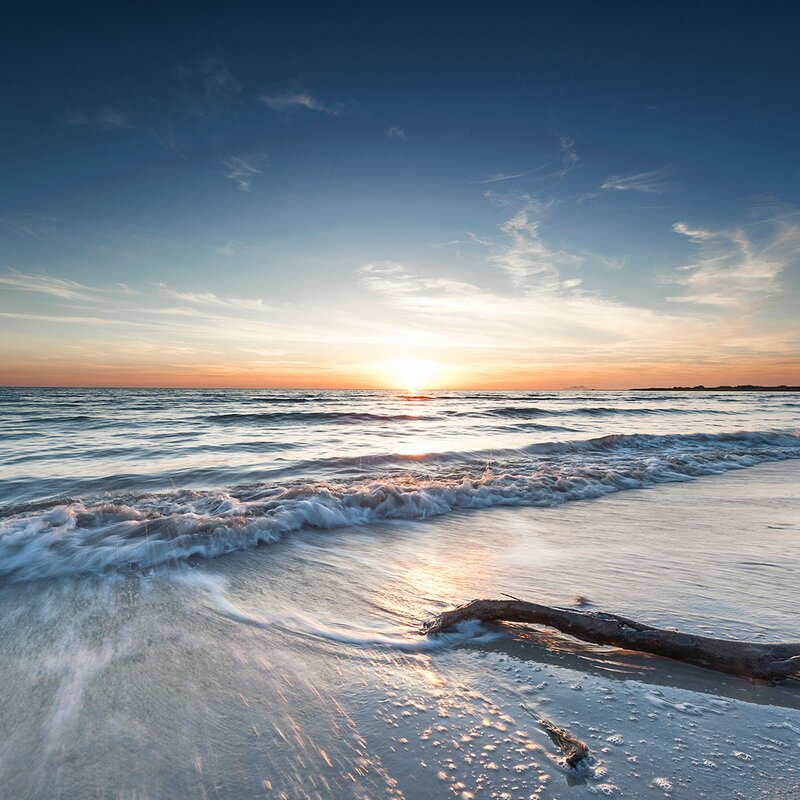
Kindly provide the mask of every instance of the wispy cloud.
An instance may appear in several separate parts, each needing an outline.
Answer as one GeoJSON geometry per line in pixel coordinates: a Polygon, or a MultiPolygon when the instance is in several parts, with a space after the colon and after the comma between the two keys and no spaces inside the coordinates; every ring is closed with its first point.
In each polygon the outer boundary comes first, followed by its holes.
{"type": "Polygon", "coordinates": [[[309,93],[298,91],[271,95],[261,95],[261,101],[270,108],[276,111],[291,113],[300,109],[306,109],[332,115],[338,115],[342,113],[342,107],[328,104],[318,99],[309,93]]]}
{"type": "Polygon", "coordinates": [[[472,235],[471,240],[487,249],[487,262],[507,273],[515,284],[520,286],[535,282],[539,288],[555,288],[561,281],[561,268],[579,265],[583,260],[581,256],[548,246],[541,237],[541,224],[548,211],[558,206],[555,199],[542,200],[532,195],[526,194],[521,196],[492,195],[491,199],[503,206],[517,204],[517,211],[500,226],[501,238],[488,240],[472,235]]]}
{"type": "MultiPolygon", "coordinates": [[[[484,270],[485,280],[466,281],[439,277],[392,260],[367,263],[359,269],[360,282],[389,308],[407,322],[429,330],[450,347],[472,350],[475,364],[484,363],[487,373],[519,374],[524,382],[526,370],[555,363],[566,369],[612,364],[629,373],[641,364],[665,364],[682,374],[708,364],[721,371],[746,359],[774,359],[774,365],[796,354],[797,342],[783,330],[767,330],[743,320],[737,308],[722,317],[688,305],[675,313],[656,307],[628,303],[585,287],[578,272],[590,261],[615,270],[621,264],[595,255],[561,249],[550,244],[544,232],[549,215],[558,206],[524,196],[494,236],[473,236],[471,240],[485,250],[485,262],[510,276],[515,289],[509,293],[492,281],[492,270],[484,270]]],[[[677,280],[687,286],[686,303],[706,302],[714,298],[699,299],[694,290],[724,278],[729,290],[735,286],[734,297],[773,290],[776,278],[800,252],[797,222],[785,217],[768,239],[751,232],[742,239],[739,233],[708,231],[678,225],[675,230],[716,248],[722,244],[740,254],[733,263],[719,263],[717,252],[708,252],[701,261],[684,269],[677,280]],[[743,264],[741,255],[749,251],[743,264]]]]}
{"type": "Polygon", "coordinates": [[[700,228],[692,227],[683,222],[678,222],[673,224],[672,228],[674,232],[681,234],[695,242],[703,242],[720,236],[720,232],[713,231],[700,228]]]}
{"type": "Polygon", "coordinates": [[[447,347],[473,350],[480,361],[492,360],[504,368],[534,363],[539,365],[567,360],[588,363],[597,357],[633,359],[663,357],[665,352],[698,347],[708,329],[700,321],[622,304],[581,290],[573,280],[556,280],[508,295],[474,283],[424,275],[395,262],[374,262],[360,267],[361,283],[409,323],[421,325],[447,347]],[[668,335],[676,327],[679,334],[668,335]]]}
{"type": "Polygon", "coordinates": [[[47,241],[53,238],[58,221],[55,217],[33,213],[20,213],[0,218],[0,232],[25,239],[33,239],[39,241],[47,241]]]}
{"type": "Polygon", "coordinates": [[[716,230],[700,228],[681,222],[673,224],[673,230],[688,239],[698,247],[700,257],[695,261],[680,267],[667,281],[684,286],[684,293],[667,298],[672,302],[737,308],[741,310],[753,310],[781,289],[780,276],[791,267],[800,265],[800,213],[788,212],[742,227],[716,230]]]}
{"type": "Polygon", "coordinates": [[[606,270],[614,271],[623,269],[629,264],[629,256],[618,257],[614,256],[607,256],[594,251],[587,250],[580,253],[587,265],[596,265],[606,270]]]}
{"type": "MultiPolygon", "coordinates": [[[[532,385],[539,381],[586,382],[603,370],[617,369],[616,386],[633,380],[639,369],[672,364],[674,377],[711,364],[720,371],[747,358],[758,365],[788,363],[798,350],[786,326],[773,329],[749,324],[739,308],[706,311],[691,298],[673,312],[621,300],[581,284],[581,272],[594,255],[562,248],[552,242],[549,229],[559,205],[528,196],[504,197],[505,221],[494,231],[469,238],[481,258],[470,256],[470,276],[453,272],[454,262],[443,275],[427,264],[409,266],[397,260],[374,260],[361,266],[350,298],[363,294],[356,312],[350,303],[319,305],[263,301],[258,297],[235,297],[218,287],[150,285],[133,290],[121,285],[91,286],[57,276],[11,272],[0,275],[0,326],[10,346],[4,352],[3,369],[17,381],[71,381],[90,370],[98,383],[143,381],[148,374],[156,383],[254,383],[285,380],[288,385],[318,385],[337,373],[340,380],[376,382],[376,364],[396,353],[414,353],[464,367],[466,385],[532,385]],[[46,342],[25,336],[32,323],[57,326],[46,342]]],[[[789,265],[790,253],[798,253],[798,218],[786,215],[739,229],[722,231],[677,224],[675,229],[703,251],[697,263],[677,273],[688,295],[699,294],[690,276],[698,271],[727,269],[726,278],[752,286],[759,262],[763,278],[774,282],[789,265]],[[749,253],[747,276],[733,264],[717,262],[719,248],[749,253]]]]}
{"type": "MultiPolygon", "coordinates": [[[[617,268],[620,263],[564,243],[559,214],[568,200],[525,194],[487,192],[500,218],[493,228],[458,236],[465,254],[428,251],[419,263],[377,258],[364,263],[339,300],[330,293],[316,304],[279,300],[282,289],[253,272],[253,296],[236,297],[224,279],[191,285],[88,285],[65,277],[11,271],[0,274],[0,326],[5,344],[2,369],[16,381],[55,380],[57,366],[67,383],[92,365],[96,375],[119,375],[119,382],[132,381],[125,369],[151,370],[158,382],[233,382],[232,375],[246,375],[244,382],[278,381],[276,370],[289,384],[318,384],[336,371],[344,382],[359,374],[375,385],[377,363],[402,352],[464,366],[465,385],[535,385],[539,379],[561,383],[592,383],[590,376],[613,366],[619,376],[605,385],[633,383],[643,370],[666,365],[673,370],[667,381],[710,380],[700,369],[717,369],[717,375],[746,362],[762,370],[779,369],[786,375],[799,347],[792,320],[794,284],[788,273],[800,265],[800,214],[793,210],[762,209],[745,224],[726,227],[679,222],[672,227],[695,257],[668,276],[669,288],[640,269],[629,269],[630,278],[642,281],[630,292],[621,280],[604,280],[598,267],[617,268]],[[48,337],[29,335],[47,325],[48,337]]],[[[221,254],[255,259],[251,243],[222,240],[221,254]]]]}
{"type": "Polygon", "coordinates": [[[178,300],[202,306],[217,306],[233,308],[239,308],[260,309],[264,308],[263,300],[259,298],[247,298],[221,297],[211,292],[179,291],[160,283],[161,290],[168,296],[178,300]]]}
{"type": "MultiPolygon", "coordinates": [[[[558,164],[551,162],[519,172],[508,172],[496,173],[480,180],[472,181],[472,185],[480,185],[491,184],[513,180],[535,174],[539,191],[546,185],[552,188],[558,185],[577,165],[580,159],[576,149],[575,140],[568,136],[557,134],[559,150],[558,164]]],[[[487,193],[487,197],[496,203],[505,196],[501,194],[487,193]]]]}
{"type": "Polygon", "coordinates": [[[559,139],[562,166],[561,173],[564,175],[573,169],[577,164],[581,157],[577,154],[576,144],[574,138],[562,134],[559,139]]]}
{"type": "Polygon", "coordinates": [[[668,170],[662,169],[647,171],[629,175],[619,176],[612,176],[606,179],[601,186],[602,190],[621,191],[631,191],[645,193],[661,193],[667,191],[668,185],[664,180],[669,174],[668,170]]]}
{"type": "Polygon", "coordinates": [[[251,190],[253,180],[262,174],[268,162],[268,155],[263,153],[243,157],[229,156],[223,160],[223,175],[235,183],[239,190],[246,192],[251,190]]]}
{"type": "Polygon", "coordinates": [[[133,320],[124,320],[105,317],[95,317],[83,315],[73,315],[43,314],[0,311],[0,317],[8,319],[17,319],[56,323],[68,323],[84,325],[103,326],[115,326],[148,327],[143,323],[137,322],[133,320]]]}
{"type": "Polygon", "coordinates": [[[390,126],[387,131],[387,135],[389,139],[405,141],[408,139],[406,132],[402,128],[395,126],[390,126]]]}
{"type": "MultiPolygon", "coordinates": [[[[16,272],[0,274],[0,285],[12,290],[0,293],[0,318],[22,319],[110,326],[126,325],[148,329],[151,344],[158,346],[166,342],[187,347],[194,353],[206,352],[214,344],[228,343],[232,346],[275,341],[290,342],[309,342],[364,341],[368,338],[343,331],[340,321],[334,321],[335,312],[328,308],[301,307],[297,305],[268,306],[261,298],[237,298],[194,289],[180,290],[166,284],[152,285],[140,291],[121,284],[90,286],[52,275],[33,275],[16,272]],[[31,310],[21,308],[15,293],[31,292],[51,297],[54,303],[31,310]]],[[[58,349],[59,343],[50,343],[58,349]]]]}
{"type": "Polygon", "coordinates": [[[85,302],[102,302],[105,296],[105,292],[84,285],[72,280],[54,277],[46,274],[27,274],[12,270],[0,276],[0,284],[21,291],[32,293],[48,295],[62,299],[85,302]]]}
{"type": "Polygon", "coordinates": [[[535,167],[522,172],[509,174],[499,173],[482,180],[474,181],[473,184],[487,184],[511,180],[529,175],[543,169],[543,167],[535,167]]]}
{"type": "Polygon", "coordinates": [[[234,240],[229,240],[224,244],[214,249],[219,254],[231,258],[235,257],[239,252],[239,248],[238,243],[234,240]]]}
{"type": "Polygon", "coordinates": [[[358,270],[361,277],[361,283],[373,291],[399,296],[414,297],[421,297],[425,292],[460,293],[469,292],[474,288],[468,283],[447,278],[433,277],[423,277],[409,270],[403,265],[397,262],[387,261],[377,261],[362,265],[358,270]]]}

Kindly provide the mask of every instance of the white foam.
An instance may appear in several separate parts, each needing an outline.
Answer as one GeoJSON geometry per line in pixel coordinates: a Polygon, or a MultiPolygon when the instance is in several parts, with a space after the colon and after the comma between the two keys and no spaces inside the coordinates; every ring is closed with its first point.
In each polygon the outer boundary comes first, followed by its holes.
{"type": "Polygon", "coordinates": [[[134,566],[146,569],[185,561],[193,556],[212,557],[270,542],[303,528],[330,529],[395,519],[420,520],[461,509],[477,509],[495,506],[549,506],[672,481],[683,481],[776,460],[800,457],[800,436],[786,433],[743,433],[672,436],[613,436],[573,443],[536,446],[547,454],[523,457],[476,473],[428,478],[403,478],[332,484],[308,483],[285,486],[256,485],[239,490],[182,491],[69,502],[42,510],[24,511],[0,519],[0,573],[18,581],[92,573],[134,566]]]}

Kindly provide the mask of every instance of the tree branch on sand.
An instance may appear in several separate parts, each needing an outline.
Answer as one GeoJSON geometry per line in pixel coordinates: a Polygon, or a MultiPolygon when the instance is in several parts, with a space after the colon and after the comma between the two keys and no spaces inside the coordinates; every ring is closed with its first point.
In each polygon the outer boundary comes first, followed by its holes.
{"type": "Polygon", "coordinates": [[[570,769],[577,769],[585,760],[590,758],[590,752],[588,746],[564,728],[559,728],[549,720],[543,717],[538,720],[551,739],[559,748],[563,754],[564,766],[570,769]]]}
{"type": "Polygon", "coordinates": [[[652,654],[731,674],[776,682],[792,677],[800,677],[800,642],[764,643],[719,639],[649,626],[621,616],[606,613],[554,607],[517,600],[476,599],[438,616],[423,626],[423,633],[430,635],[446,631],[463,621],[473,619],[490,622],[528,623],[547,626],[584,641],[652,654]]]}

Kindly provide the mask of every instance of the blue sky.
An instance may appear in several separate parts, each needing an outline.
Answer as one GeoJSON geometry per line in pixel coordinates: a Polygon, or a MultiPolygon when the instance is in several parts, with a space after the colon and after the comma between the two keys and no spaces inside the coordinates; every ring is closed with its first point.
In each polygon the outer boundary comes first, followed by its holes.
{"type": "Polygon", "coordinates": [[[791,4],[689,4],[414,4],[385,8],[370,4],[197,4],[14,8],[2,50],[4,74],[0,201],[0,380],[9,384],[389,386],[415,369],[432,386],[555,387],[577,383],[614,387],[644,383],[800,382],[797,315],[800,238],[800,84],[791,4]]]}

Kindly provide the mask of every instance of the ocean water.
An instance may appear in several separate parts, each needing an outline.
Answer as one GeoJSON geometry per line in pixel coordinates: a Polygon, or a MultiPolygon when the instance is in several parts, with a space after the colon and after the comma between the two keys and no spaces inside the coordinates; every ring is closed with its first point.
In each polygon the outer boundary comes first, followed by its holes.
{"type": "Polygon", "coordinates": [[[564,606],[583,596],[592,608],[709,635],[765,640],[796,639],[800,602],[800,402],[796,395],[614,392],[434,393],[0,389],[0,717],[0,799],[186,798],[580,798],[592,796],[731,798],[789,797],[800,788],[800,692],[796,682],[770,687],[649,656],[590,646],[540,629],[472,624],[440,637],[422,637],[419,625],[433,614],[474,597],[509,594],[564,606]],[[565,768],[538,718],[566,727],[589,744],[593,762],[578,774],[565,768]]]}
{"type": "Polygon", "coordinates": [[[193,557],[211,557],[273,541],[304,528],[328,529],[394,519],[421,520],[458,510],[500,506],[552,506],[667,482],[689,480],[767,462],[800,457],[800,405],[795,394],[645,393],[638,392],[472,393],[441,392],[417,395],[384,392],[220,391],[31,389],[2,389],[0,403],[0,575],[19,580],[175,564],[193,557]]]}

